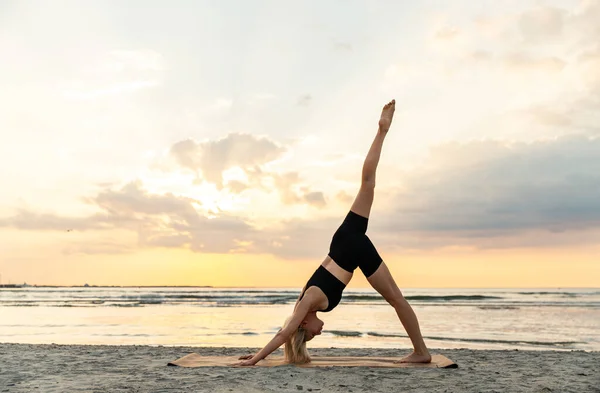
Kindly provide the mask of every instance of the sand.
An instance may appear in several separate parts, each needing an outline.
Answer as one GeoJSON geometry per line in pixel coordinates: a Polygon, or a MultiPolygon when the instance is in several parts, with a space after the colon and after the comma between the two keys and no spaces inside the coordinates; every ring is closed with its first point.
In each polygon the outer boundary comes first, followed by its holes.
{"type": "MultiPolygon", "coordinates": [[[[313,368],[303,369],[290,366],[271,368],[189,368],[167,366],[168,362],[192,352],[208,355],[232,355],[252,353],[257,349],[189,347],[51,345],[16,344],[0,344],[0,392],[300,392],[485,392],[600,392],[600,352],[566,351],[469,350],[465,349],[445,350],[432,350],[451,358],[459,365],[459,369],[425,369],[313,368]]],[[[325,356],[392,356],[406,352],[387,349],[313,349],[312,353],[325,356]]]]}

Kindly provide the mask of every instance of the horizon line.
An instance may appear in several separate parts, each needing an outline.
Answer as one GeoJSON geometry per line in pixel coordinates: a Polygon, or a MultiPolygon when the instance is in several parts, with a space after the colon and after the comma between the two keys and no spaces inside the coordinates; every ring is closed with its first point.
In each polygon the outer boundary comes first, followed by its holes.
{"type": "MultiPolygon", "coordinates": [[[[90,284],[86,285],[61,285],[39,284],[28,284],[0,284],[0,288],[29,287],[44,287],[67,288],[76,288],[80,287],[85,288],[211,288],[215,289],[224,288],[244,288],[267,289],[277,289],[300,288],[297,286],[223,286],[201,285],[94,285],[90,284]]],[[[583,286],[579,287],[561,286],[518,286],[496,287],[477,287],[450,286],[446,287],[401,287],[411,289],[600,289],[600,287],[591,287],[583,286]]],[[[368,289],[373,287],[367,286],[362,287],[356,287],[362,289],[368,289]]]]}

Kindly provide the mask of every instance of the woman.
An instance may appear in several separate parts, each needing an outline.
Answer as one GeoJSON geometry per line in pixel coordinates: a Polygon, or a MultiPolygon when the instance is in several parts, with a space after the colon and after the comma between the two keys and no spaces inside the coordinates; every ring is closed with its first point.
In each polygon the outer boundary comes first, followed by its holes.
{"type": "Polygon", "coordinates": [[[366,234],[368,219],[374,197],[376,170],[379,160],[384,139],[390,127],[395,109],[395,99],[384,106],[379,123],[379,128],[362,167],[362,180],[359,192],[347,216],[332,238],[329,254],[308,281],[297,301],[292,316],[287,319],[284,326],[266,346],[256,354],[240,357],[245,360],[235,365],[252,366],[284,344],[285,360],[290,363],[306,363],[311,361],[306,348],[306,343],[321,333],[324,323],[316,315],[317,311],[326,312],[331,311],[340,302],[344,288],[348,285],[356,268],[360,268],[373,288],[380,293],[395,310],[410,338],[414,349],[411,354],[397,361],[400,362],[425,363],[431,362],[431,356],[423,340],[415,313],[403,296],[385,264],[366,234]]]}

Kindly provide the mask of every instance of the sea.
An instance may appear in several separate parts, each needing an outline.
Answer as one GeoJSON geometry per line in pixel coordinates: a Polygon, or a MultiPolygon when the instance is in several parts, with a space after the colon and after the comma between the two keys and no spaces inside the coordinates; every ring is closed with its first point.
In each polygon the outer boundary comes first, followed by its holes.
{"type": "MultiPolygon", "coordinates": [[[[293,310],[300,289],[278,288],[146,287],[29,287],[0,289],[0,343],[184,346],[241,347],[262,347],[270,340],[293,310]]],[[[406,289],[402,292],[416,312],[426,344],[431,348],[443,348],[600,351],[600,288],[495,289],[406,289]]],[[[406,350],[411,348],[410,342],[394,310],[373,289],[347,288],[339,306],[331,312],[318,314],[325,323],[322,335],[311,341],[308,347],[396,348],[406,350]]]]}

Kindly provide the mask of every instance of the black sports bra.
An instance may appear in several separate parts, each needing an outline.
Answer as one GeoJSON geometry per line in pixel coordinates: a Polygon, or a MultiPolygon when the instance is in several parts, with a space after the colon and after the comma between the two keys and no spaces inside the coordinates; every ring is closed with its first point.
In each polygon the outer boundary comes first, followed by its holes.
{"type": "Polygon", "coordinates": [[[299,299],[300,301],[303,297],[305,292],[309,287],[315,286],[321,289],[328,299],[328,307],[324,310],[320,310],[323,312],[328,312],[335,308],[339,303],[342,297],[342,293],[346,286],[346,285],[324,267],[320,265],[308,281],[305,288],[299,299]]]}

